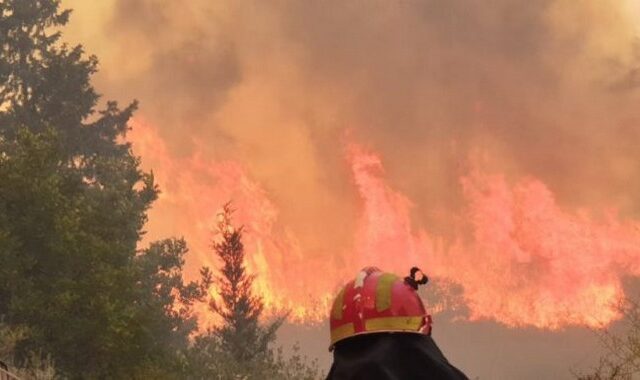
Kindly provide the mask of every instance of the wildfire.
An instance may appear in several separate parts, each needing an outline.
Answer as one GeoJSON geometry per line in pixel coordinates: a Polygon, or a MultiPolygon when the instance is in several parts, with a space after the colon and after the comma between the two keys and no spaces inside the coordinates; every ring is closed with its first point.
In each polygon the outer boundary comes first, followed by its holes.
{"type": "Polygon", "coordinates": [[[636,222],[621,223],[613,212],[603,221],[597,221],[586,212],[574,214],[564,211],[557,205],[551,192],[543,183],[535,179],[524,179],[511,187],[501,175],[488,175],[474,169],[471,174],[462,179],[463,190],[468,204],[468,216],[473,227],[473,240],[469,243],[459,243],[450,250],[450,267],[445,268],[445,275],[452,276],[458,273],[465,290],[465,297],[471,311],[471,319],[494,318],[508,325],[530,325],[546,328],[557,328],[567,325],[586,325],[595,327],[607,324],[618,316],[615,303],[623,296],[621,280],[623,275],[637,275],[640,255],[640,225],[636,222]]]}
{"type": "MultiPolygon", "coordinates": [[[[250,178],[241,164],[233,161],[219,162],[208,160],[200,153],[184,157],[171,157],[163,140],[151,125],[141,120],[135,120],[127,137],[132,142],[135,153],[143,158],[143,166],[152,170],[161,190],[159,198],[150,211],[145,242],[170,236],[185,236],[190,248],[186,271],[187,277],[195,277],[202,266],[214,268],[218,265],[212,246],[217,215],[222,205],[232,200],[234,211],[234,223],[243,226],[246,263],[250,271],[259,274],[254,282],[254,289],[263,299],[268,314],[272,315],[287,312],[291,321],[315,321],[323,319],[331,302],[337,278],[329,262],[310,260],[304,257],[302,249],[290,231],[278,225],[278,210],[261,186],[250,178]],[[335,275],[316,276],[315,272],[335,275]]],[[[204,327],[216,322],[205,305],[199,305],[197,311],[204,327]]]]}
{"type": "Polygon", "coordinates": [[[350,144],[347,148],[347,160],[352,170],[353,178],[358,190],[363,206],[361,218],[356,232],[354,253],[356,259],[353,268],[364,267],[372,263],[386,270],[403,273],[409,268],[417,263],[424,263],[434,256],[432,244],[427,234],[422,232],[416,235],[412,232],[410,217],[409,213],[411,205],[410,200],[402,194],[394,191],[386,183],[383,175],[384,171],[380,158],[375,154],[356,144],[350,144]]]}
{"type": "MultiPolygon", "coordinates": [[[[623,295],[622,279],[625,275],[640,275],[640,224],[633,221],[622,222],[612,211],[603,221],[585,213],[572,213],[561,208],[550,191],[541,181],[531,178],[511,184],[502,175],[485,173],[476,164],[460,181],[466,209],[460,219],[467,224],[459,229],[472,231],[470,236],[460,236],[448,246],[424,229],[413,228],[410,217],[411,201],[386,182],[381,158],[377,154],[354,143],[346,144],[345,155],[361,204],[361,213],[351,247],[337,247],[343,254],[338,263],[331,255],[309,258],[291,230],[282,225],[277,207],[262,186],[250,177],[242,164],[235,162],[215,162],[199,152],[183,157],[172,157],[162,139],[150,124],[136,120],[128,137],[133,143],[134,152],[142,157],[144,167],[152,169],[163,193],[149,214],[148,240],[179,234],[185,236],[191,247],[187,270],[192,277],[203,264],[215,268],[216,262],[210,245],[217,210],[231,199],[236,210],[235,222],[244,226],[247,264],[251,271],[258,274],[254,290],[264,299],[266,308],[273,314],[289,309],[291,320],[302,322],[320,321],[325,318],[336,289],[362,266],[373,265],[401,274],[416,263],[443,283],[456,283],[463,288],[463,299],[471,320],[490,319],[512,326],[533,326],[552,329],[570,325],[601,326],[619,317],[614,302],[623,295]]],[[[205,324],[214,322],[203,306],[198,312],[205,324]]]]}

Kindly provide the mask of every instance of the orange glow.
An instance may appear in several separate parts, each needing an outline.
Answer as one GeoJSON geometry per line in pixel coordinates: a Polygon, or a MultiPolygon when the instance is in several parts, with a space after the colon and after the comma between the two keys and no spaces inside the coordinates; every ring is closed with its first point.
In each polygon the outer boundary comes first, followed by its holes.
{"type": "MultiPolygon", "coordinates": [[[[207,160],[199,153],[179,158],[171,156],[163,140],[149,123],[137,119],[131,123],[132,128],[127,137],[133,144],[134,153],[142,157],[143,167],[151,169],[161,190],[160,196],[149,213],[148,233],[143,243],[170,236],[184,236],[191,248],[187,258],[186,273],[188,278],[195,278],[201,266],[217,267],[217,260],[211,247],[217,215],[223,205],[230,200],[235,211],[233,223],[244,227],[244,242],[247,268],[258,276],[254,282],[254,289],[263,299],[268,316],[289,310],[289,318],[294,321],[315,321],[323,319],[331,301],[336,280],[335,272],[329,271],[330,263],[311,260],[304,257],[302,250],[291,232],[278,226],[278,210],[260,185],[250,178],[241,164],[233,161],[217,162],[207,160]],[[329,273],[318,277],[317,273],[329,273]]],[[[205,327],[216,321],[205,305],[198,305],[196,310],[205,327]]]]}
{"type": "MultiPolygon", "coordinates": [[[[180,234],[185,236],[191,249],[187,262],[188,276],[194,276],[202,265],[217,266],[210,246],[217,210],[230,199],[236,211],[234,223],[244,226],[247,267],[258,275],[254,290],[263,298],[269,315],[289,309],[291,321],[310,322],[323,320],[337,288],[361,267],[371,264],[402,275],[412,265],[419,265],[438,283],[458,283],[464,289],[462,298],[469,311],[469,320],[492,319],[510,326],[532,326],[551,329],[572,325],[597,326],[605,325],[619,317],[614,304],[623,295],[622,280],[625,275],[640,275],[640,223],[622,220],[613,211],[599,219],[585,211],[574,213],[561,208],[545,184],[534,178],[522,179],[511,185],[502,175],[485,173],[477,163],[460,181],[466,207],[459,219],[464,221],[453,244],[445,246],[442,239],[412,225],[410,214],[412,202],[386,182],[381,157],[355,143],[346,144],[345,155],[360,202],[360,213],[352,247],[336,247],[335,252],[309,257],[292,232],[280,222],[278,208],[261,185],[251,178],[240,162],[214,162],[198,152],[184,157],[172,157],[155,128],[137,119],[128,137],[136,154],[141,155],[144,168],[152,168],[163,193],[150,212],[147,240],[180,234]]],[[[205,325],[216,322],[202,304],[197,311],[205,325]]]]}
{"type": "Polygon", "coordinates": [[[357,261],[350,266],[354,268],[375,265],[386,270],[404,274],[411,266],[419,264],[429,268],[428,260],[432,254],[432,244],[426,233],[420,232],[415,235],[412,231],[409,212],[411,205],[410,200],[402,194],[394,191],[385,181],[382,161],[375,153],[368,151],[361,146],[353,143],[347,146],[347,159],[352,171],[353,178],[362,202],[362,212],[356,233],[354,250],[357,261]]]}
{"type": "Polygon", "coordinates": [[[473,237],[470,242],[460,242],[450,250],[448,265],[444,273],[449,276],[456,276],[465,289],[465,298],[471,312],[471,319],[492,318],[512,326],[530,325],[553,329],[568,325],[585,325],[595,327],[607,324],[619,316],[615,304],[623,294],[621,280],[624,275],[637,275],[640,255],[640,225],[636,222],[621,222],[612,211],[601,222],[585,211],[573,214],[561,209],[556,203],[552,193],[543,183],[535,179],[523,179],[511,187],[501,175],[489,175],[475,169],[461,181],[468,206],[468,219],[473,229],[473,237]]]}

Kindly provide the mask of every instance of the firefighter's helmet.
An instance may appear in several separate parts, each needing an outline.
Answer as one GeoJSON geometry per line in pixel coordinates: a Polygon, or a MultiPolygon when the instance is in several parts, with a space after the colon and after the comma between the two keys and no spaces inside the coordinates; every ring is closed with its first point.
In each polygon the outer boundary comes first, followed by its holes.
{"type": "Polygon", "coordinates": [[[354,280],[347,283],[338,294],[333,304],[330,317],[330,351],[337,342],[356,335],[371,333],[394,332],[420,333],[429,335],[431,331],[431,319],[417,293],[418,285],[425,284],[428,280],[417,267],[412,268],[409,276],[403,279],[391,273],[386,273],[375,267],[368,267],[361,270],[354,280]]]}

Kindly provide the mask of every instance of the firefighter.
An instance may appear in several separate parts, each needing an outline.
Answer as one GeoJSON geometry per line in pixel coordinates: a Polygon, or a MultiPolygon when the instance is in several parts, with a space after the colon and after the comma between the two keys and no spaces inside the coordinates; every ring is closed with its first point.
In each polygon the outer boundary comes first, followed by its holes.
{"type": "Polygon", "coordinates": [[[391,273],[385,273],[374,267],[368,267],[360,271],[354,280],[347,283],[338,294],[333,304],[330,317],[330,351],[333,351],[333,361],[327,380],[407,380],[438,379],[449,380],[468,379],[466,375],[449,363],[431,336],[431,317],[427,312],[417,292],[419,286],[427,283],[428,279],[418,268],[412,268],[409,275],[403,279],[391,273]]]}

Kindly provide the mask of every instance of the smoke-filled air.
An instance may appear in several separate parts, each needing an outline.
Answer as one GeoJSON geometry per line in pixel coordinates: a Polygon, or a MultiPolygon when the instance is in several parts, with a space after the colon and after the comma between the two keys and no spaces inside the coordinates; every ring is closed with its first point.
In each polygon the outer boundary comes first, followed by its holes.
{"type": "MultiPolygon", "coordinates": [[[[248,271],[257,274],[252,288],[264,300],[267,317],[287,311],[289,323],[308,325],[325,322],[337,291],[363,267],[373,265],[404,276],[411,266],[419,266],[431,279],[427,307],[435,317],[446,311],[457,321],[497,323],[501,326],[558,331],[575,327],[602,328],[622,318],[619,301],[631,295],[626,284],[640,274],[640,1],[507,0],[273,1],[63,0],[62,6],[74,9],[64,37],[98,56],[100,64],[92,82],[105,99],[140,100],[126,137],[144,169],[152,172],[161,193],[149,212],[141,247],[163,236],[184,236],[190,249],[185,258],[187,275],[195,279],[201,266],[218,267],[212,244],[218,213],[230,201],[235,222],[242,226],[248,271]]],[[[204,303],[197,310],[201,330],[218,322],[204,303]]]]}
{"type": "Polygon", "coordinates": [[[128,136],[144,167],[153,171],[162,191],[148,221],[148,236],[183,234],[192,245],[187,261],[190,268],[214,264],[209,245],[217,209],[230,200],[247,232],[248,262],[259,275],[255,285],[270,309],[289,308],[295,320],[322,319],[337,287],[368,262],[400,273],[417,263],[435,278],[462,286],[461,301],[471,319],[493,319],[511,326],[530,325],[553,329],[572,324],[594,326],[615,320],[615,301],[623,296],[622,281],[640,271],[640,225],[638,153],[640,82],[640,3],[631,0],[604,4],[598,1],[467,2],[461,1],[287,2],[183,2],[128,0],[91,5],[70,1],[76,12],[69,34],[102,57],[98,86],[106,95],[140,99],[142,106],[128,136]]]}

